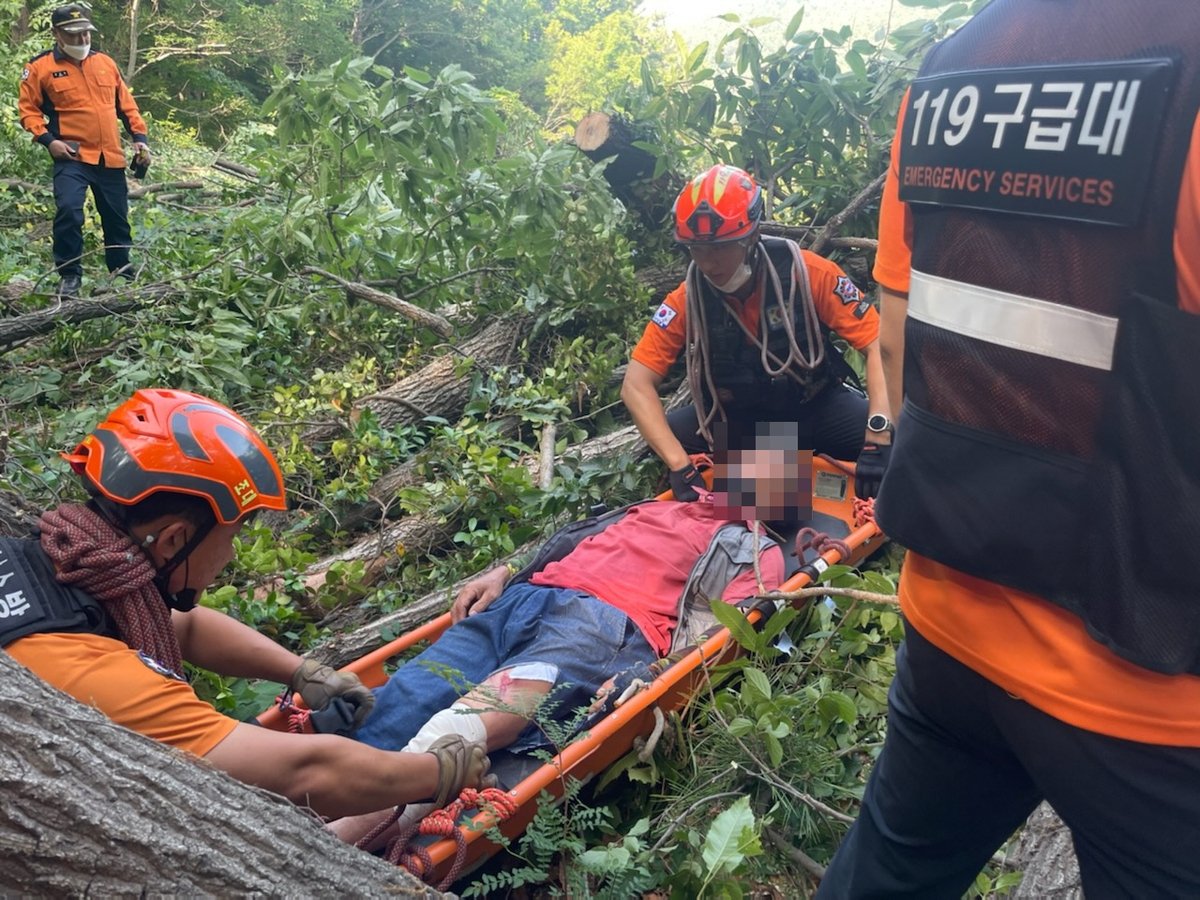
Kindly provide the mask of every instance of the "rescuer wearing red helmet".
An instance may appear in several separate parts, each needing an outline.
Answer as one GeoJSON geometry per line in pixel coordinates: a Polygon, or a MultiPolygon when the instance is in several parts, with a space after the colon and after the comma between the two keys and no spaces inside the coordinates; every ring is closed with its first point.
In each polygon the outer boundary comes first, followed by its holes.
{"type": "Polygon", "coordinates": [[[241,780],[280,793],[327,816],[360,813],[432,797],[442,805],[487,774],[484,749],[454,736],[424,754],[388,753],[333,735],[293,735],[239,722],[222,715],[198,697],[185,679],[184,660],[226,676],[262,678],[287,684],[315,710],[338,698],[364,720],[375,697],[356,677],[302,658],[227,615],[195,604],[195,597],[215,580],[233,557],[233,540],[244,523],[258,511],[286,509],[283,479],[274,456],[248,422],[217,402],[182,390],[141,390],[115,410],[65,458],[81,478],[90,497],[86,505],[66,504],[42,514],[34,540],[0,539],[0,644],[13,658],[56,687],[105,713],[117,723],[202,758],[241,780]]]}
{"type": "Polygon", "coordinates": [[[643,437],[668,467],[672,491],[678,500],[696,500],[700,477],[688,456],[710,450],[712,422],[795,421],[800,429],[800,446],[843,459],[858,459],[856,489],[860,497],[873,497],[886,467],[892,431],[878,342],[879,314],[840,267],[786,239],[760,235],[764,213],[763,191],[746,171],[729,165],[718,165],[695,177],[680,193],[673,208],[674,239],[688,251],[691,261],[684,282],[661,303],[632,353],[620,394],[643,437]],[[659,396],[659,387],[682,352],[693,404],[666,415],[659,396]],[[854,374],[830,340],[832,330],[866,358],[866,397],[844,382],[854,374]]]}

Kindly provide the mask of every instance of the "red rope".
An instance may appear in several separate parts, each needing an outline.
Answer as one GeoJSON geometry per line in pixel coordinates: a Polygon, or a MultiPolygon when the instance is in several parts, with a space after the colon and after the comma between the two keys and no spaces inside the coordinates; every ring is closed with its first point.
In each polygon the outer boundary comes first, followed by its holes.
{"type": "Polygon", "coordinates": [[[860,527],[868,523],[875,521],[874,504],[874,498],[864,499],[858,498],[854,498],[852,507],[854,516],[855,527],[860,527]]]}
{"type": "Polygon", "coordinates": [[[803,561],[806,549],[812,548],[817,554],[823,554],[832,550],[837,550],[843,559],[850,555],[850,548],[846,543],[827,534],[810,527],[804,527],[798,532],[795,539],[796,557],[803,561]]]}
{"type": "MultiPolygon", "coordinates": [[[[432,811],[424,818],[410,825],[389,841],[384,858],[434,886],[437,890],[444,891],[458,879],[464,864],[467,848],[466,839],[456,821],[467,809],[482,808],[490,809],[497,823],[504,821],[517,812],[520,806],[510,793],[498,788],[473,789],[467,788],[453,801],[444,808],[432,811]],[[431,836],[454,839],[456,847],[454,861],[444,878],[435,885],[431,880],[435,874],[435,865],[426,847],[412,840],[418,836],[431,836]]],[[[398,806],[391,816],[362,838],[356,846],[366,848],[400,818],[403,808],[398,806]]]]}

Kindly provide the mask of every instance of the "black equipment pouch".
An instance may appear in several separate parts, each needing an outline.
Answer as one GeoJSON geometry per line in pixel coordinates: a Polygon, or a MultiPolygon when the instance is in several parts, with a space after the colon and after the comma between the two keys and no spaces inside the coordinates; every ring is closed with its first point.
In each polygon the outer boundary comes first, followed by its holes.
{"type": "Polygon", "coordinates": [[[53,566],[36,540],[0,538],[0,647],[31,634],[58,632],[91,633],[117,637],[115,625],[100,603],[82,591],[60,584],[55,578],[53,566]]]}
{"type": "Polygon", "coordinates": [[[1200,563],[1200,393],[1190,381],[1200,349],[1200,318],[1165,302],[1135,295],[1123,307],[1114,350],[1112,387],[1086,479],[1085,501],[1074,543],[1079,555],[1065,564],[1065,604],[1079,613],[1095,638],[1121,656],[1143,667],[1169,674],[1188,672],[1200,675],[1200,609],[1194,575],[1200,563]]]}

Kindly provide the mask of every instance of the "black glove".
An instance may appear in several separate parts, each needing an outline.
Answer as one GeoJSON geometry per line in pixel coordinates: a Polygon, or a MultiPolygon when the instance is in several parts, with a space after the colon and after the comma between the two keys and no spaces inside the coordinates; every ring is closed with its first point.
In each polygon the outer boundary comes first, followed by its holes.
{"type": "Polygon", "coordinates": [[[335,698],[341,697],[353,706],[354,727],[361,725],[373,708],[375,701],[374,693],[362,684],[357,675],[349,672],[338,672],[313,660],[305,659],[302,664],[293,674],[288,686],[301,696],[308,707],[315,711],[323,709],[335,698]]]}
{"type": "Polygon", "coordinates": [[[877,495],[889,462],[892,448],[890,444],[884,445],[866,443],[857,459],[855,479],[855,494],[862,499],[873,498],[877,495]]]}
{"type": "Polygon", "coordinates": [[[672,493],[676,500],[683,502],[691,502],[700,499],[696,487],[705,488],[705,482],[700,473],[693,464],[689,463],[685,467],[669,472],[669,481],[672,493]]]}

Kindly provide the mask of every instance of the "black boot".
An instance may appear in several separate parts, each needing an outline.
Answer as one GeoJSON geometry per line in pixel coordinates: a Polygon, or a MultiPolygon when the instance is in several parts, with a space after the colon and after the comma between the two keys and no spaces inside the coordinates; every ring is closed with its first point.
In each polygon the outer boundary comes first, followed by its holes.
{"type": "Polygon", "coordinates": [[[58,296],[67,299],[78,299],[81,292],[81,276],[77,274],[64,274],[61,279],[58,290],[58,296]]]}

